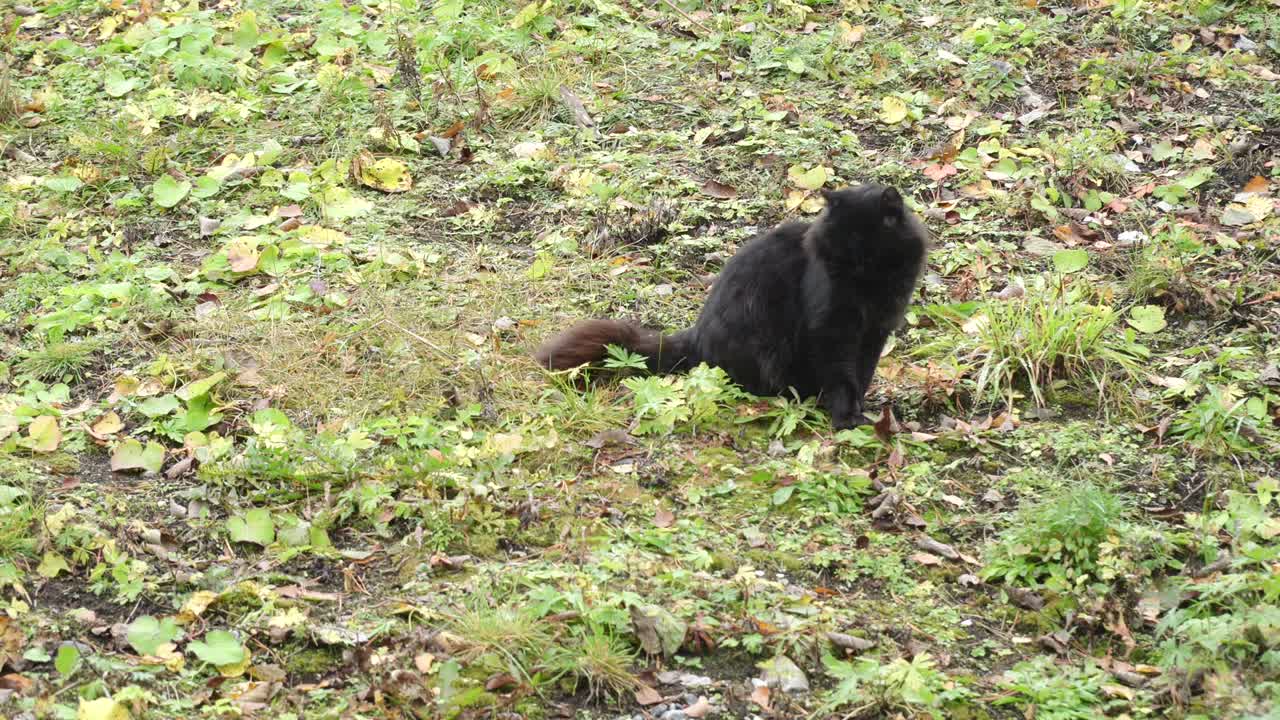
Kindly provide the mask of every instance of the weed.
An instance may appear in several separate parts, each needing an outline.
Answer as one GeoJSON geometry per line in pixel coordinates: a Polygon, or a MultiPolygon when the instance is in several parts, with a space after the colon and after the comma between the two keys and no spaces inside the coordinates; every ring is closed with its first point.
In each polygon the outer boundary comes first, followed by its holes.
{"type": "Polygon", "coordinates": [[[580,682],[586,682],[590,696],[594,698],[622,696],[639,688],[639,681],[631,669],[636,662],[636,653],[621,640],[609,634],[600,627],[593,626],[575,634],[571,640],[562,644],[553,654],[552,666],[572,679],[572,685],[575,690],[580,682]]]}
{"type": "Polygon", "coordinates": [[[823,658],[824,667],[839,683],[829,694],[824,706],[827,711],[854,706],[847,714],[848,717],[891,715],[896,712],[923,713],[933,718],[947,717],[943,710],[947,703],[960,700],[972,694],[966,687],[948,682],[929,653],[918,653],[912,659],[899,658],[885,664],[873,658],[861,658],[851,663],[828,656],[823,658]]]}
{"type": "Polygon", "coordinates": [[[1260,423],[1268,417],[1265,400],[1244,395],[1236,385],[1209,385],[1203,398],[1182,412],[1171,426],[1172,433],[1198,452],[1223,456],[1228,456],[1237,453],[1247,455],[1257,453],[1260,449],[1257,441],[1261,440],[1260,423]]]}
{"type": "Polygon", "coordinates": [[[18,365],[18,371],[22,374],[42,380],[81,380],[85,370],[91,366],[97,353],[103,348],[103,343],[96,340],[79,340],[77,341],[49,341],[41,347],[24,353],[18,365]]]}
{"type": "Polygon", "coordinates": [[[1043,293],[1002,301],[991,301],[971,308],[967,319],[950,308],[928,308],[928,312],[951,331],[915,351],[921,355],[952,355],[972,367],[973,396],[981,402],[1003,402],[1012,406],[1018,386],[1027,386],[1036,404],[1042,407],[1056,386],[1074,387],[1084,380],[1104,408],[1129,401],[1125,382],[1111,388],[1115,380],[1132,380],[1136,375],[1139,359],[1147,354],[1146,349],[1117,333],[1118,312],[1110,306],[1087,303],[1078,292],[1050,288],[1043,293]]]}
{"type": "Polygon", "coordinates": [[[1024,510],[991,550],[988,563],[983,572],[986,578],[998,578],[1007,583],[1038,585],[1046,582],[1060,588],[1075,586],[1097,577],[1102,544],[1120,531],[1125,511],[1123,501],[1110,491],[1087,482],[1068,488],[1024,510]]]}
{"type": "Polygon", "coordinates": [[[998,705],[1014,705],[1027,708],[1037,718],[1045,720],[1091,720],[1100,716],[1103,698],[1102,687],[1107,678],[1101,670],[1091,664],[1082,669],[1065,668],[1046,658],[1041,657],[1018,664],[1004,673],[1001,684],[1010,694],[994,701],[998,705]]]}

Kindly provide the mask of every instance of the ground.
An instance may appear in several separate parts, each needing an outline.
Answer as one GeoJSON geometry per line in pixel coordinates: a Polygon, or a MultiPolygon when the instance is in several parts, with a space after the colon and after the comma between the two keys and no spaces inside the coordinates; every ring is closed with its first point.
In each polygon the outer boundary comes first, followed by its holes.
{"type": "Polygon", "coordinates": [[[0,714],[13,718],[1032,718],[1280,718],[1280,257],[1280,3],[1134,0],[539,1],[30,0],[4,4],[0,113],[0,714]],[[821,210],[820,190],[869,181],[898,186],[932,232],[929,266],[904,327],[885,351],[869,401],[876,424],[837,433],[813,401],[746,397],[716,368],[651,378],[620,350],[602,367],[547,374],[529,357],[539,341],[581,316],[622,317],[673,330],[690,324],[723,262],[758,230],[821,210]]]}

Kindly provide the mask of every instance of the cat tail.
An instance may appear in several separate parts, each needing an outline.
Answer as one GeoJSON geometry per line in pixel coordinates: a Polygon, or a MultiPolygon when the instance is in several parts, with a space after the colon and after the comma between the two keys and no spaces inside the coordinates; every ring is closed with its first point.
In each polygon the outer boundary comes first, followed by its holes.
{"type": "Polygon", "coordinates": [[[580,322],[548,340],[533,355],[539,364],[551,370],[563,370],[603,360],[607,354],[606,345],[617,345],[631,352],[645,356],[650,372],[665,373],[684,369],[696,363],[692,356],[694,352],[692,330],[687,330],[664,336],[660,332],[626,321],[606,319],[593,319],[580,322]]]}

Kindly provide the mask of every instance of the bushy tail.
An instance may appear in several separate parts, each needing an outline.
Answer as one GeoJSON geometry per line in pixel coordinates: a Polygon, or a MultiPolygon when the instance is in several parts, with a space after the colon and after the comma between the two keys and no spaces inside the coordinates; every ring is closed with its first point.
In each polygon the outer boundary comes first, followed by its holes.
{"type": "Polygon", "coordinates": [[[580,322],[545,342],[535,353],[535,359],[547,369],[561,370],[603,360],[607,356],[606,345],[617,345],[631,352],[646,356],[649,369],[654,372],[670,372],[686,368],[695,363],[691,356],[693,352],[691,332],[686,330],[665,337],[659,332],[625,321],[605,319],[594,319],[580,322]]]}

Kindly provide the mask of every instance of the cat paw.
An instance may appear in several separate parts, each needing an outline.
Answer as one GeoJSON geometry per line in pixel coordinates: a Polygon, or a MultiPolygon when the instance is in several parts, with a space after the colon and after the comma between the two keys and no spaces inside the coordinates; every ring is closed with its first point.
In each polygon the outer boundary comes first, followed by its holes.
{"type": "Polygon", "coordinates": [[[846,415],[834,416],[832,420],[833,428],[837,430],[843,430],[871,424],[871,421],[861,413],[846,415]]]}

